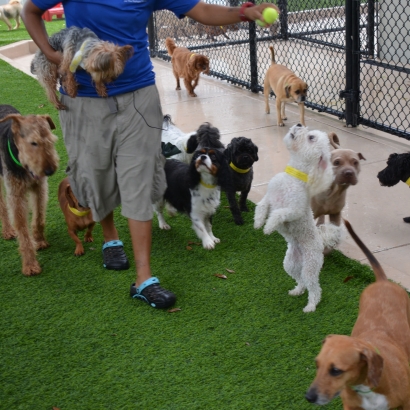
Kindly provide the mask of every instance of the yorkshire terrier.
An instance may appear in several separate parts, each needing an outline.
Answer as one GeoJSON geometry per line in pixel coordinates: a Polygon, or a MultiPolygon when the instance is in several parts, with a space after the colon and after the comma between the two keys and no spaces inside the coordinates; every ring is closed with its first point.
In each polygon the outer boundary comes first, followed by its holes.
{"type": "Polygon", "coordinates": [[[67,94],[73,98],[77,96],[77,84],[75,80],[74,73],[79,66],[90,74],[95,85],[97,93],[102,97],[108,97],[105,84],[114,81],[124,70],[126,62],[133,55],[133,47],[129,45],[119,46],[111,42],[100,40],[93,31],[87,28],[80,28],[73,26],[49,36],[49,42],[53,49],[63,54],[63,60],[59,66],[50,62],[39,49],[36,53],[31,64],[31,72],[37,75],[39,81],[46,91],[48,99],[57,109],[62,110],[67,109],[58,99],[56,93],[58,80],[67,94]]]}

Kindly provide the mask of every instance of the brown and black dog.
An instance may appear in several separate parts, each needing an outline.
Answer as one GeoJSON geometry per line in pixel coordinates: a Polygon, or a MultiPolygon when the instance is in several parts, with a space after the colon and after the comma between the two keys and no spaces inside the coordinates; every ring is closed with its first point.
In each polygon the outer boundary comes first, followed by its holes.
{"type": "Polygon", "coordinates": [[[180,90],[180,78],[182,78],[185,86],[190,96],[196,97],[194,90],[198,84],[199,78],[201,73],[209,74],[209,60],[206,56],[192,52],[188,48],[176,46],[174,40],[168,37],[166,40],[166,47],[171,58],[171,60],[173,71],[177,84],[176,90],[180,90]]]}
{"type": "Polygon", "coordinates": [[[340,335],[328,335],[324,341],[322,348],[316,359],[317,374],[305,397],[309,402],[319,405],[324,405],[340,394],[344,410],[381,410],[395,409],[410,410],[410,303],[408,293],[398,285],[389,281],[380,265],[374,256],[356,235],[349,223],[344,221],[350,234],[369,260],[375,274],[376,282],[365,288],[360,299],[359,314],[350,336],[340,335]]]}
{"type": "Polygon", "coordinates": [[[271,64],[266,73],[264,83],[265,113],[270,114],[269,100],[270,90],[274,92],[276,100],[277,119],[279,127],[285,125],[283,121],[287,119],[285,112],[285,102],[295,102],[298,104],[300,113],[300,123],[305,126],[304,111],[304,102],[306,98],[308,86],[303,80],[296,76],[294,72],[288,68],[282,65],[276,63],[274,50],[272,46],[270,46],[271,58],[271,64]]]}
{"type": "Polygon", "coordinates": [[[95,223],[93,219],[91,209],[86,207],[82,207],[73,193],[70,186],[68,176],[61,181],[59,186],[58,195],[59,203],[67,224],[68,232],[70,236],[75,242],[76,246],[74,254],[78,256],[84,255],[84,249],[81,241],[78,237],[77,232],[87,229],[87,230],[84,236],[84,242],[93,242],[92,231],[94,227],[95,223]]]}

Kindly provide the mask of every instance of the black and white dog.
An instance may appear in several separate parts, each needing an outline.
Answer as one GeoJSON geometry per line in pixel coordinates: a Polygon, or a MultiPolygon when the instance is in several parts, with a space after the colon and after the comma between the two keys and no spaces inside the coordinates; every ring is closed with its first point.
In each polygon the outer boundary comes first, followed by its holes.
{"type": "Polygon", "coordinates": [[[253,143],[251,139],[244,137],[234,137],[227,146],[224,152],[226,158],[229,164],[231,175],[231,180],[230,187],[222,187],[226,192],[227,197],[234,220],[237,225],[241,225],[244,223],[241,215],[241,211],[245,212],[249,211],[246,204],[247,197],[250,190],[253,178],[253,166],[254,162],[258,161],[258,147],[253,143]],[[239,200],[239,206],[235,196],[236,192],[241,192],[239,200]]]}
{"type": "Polygon", "coordinates": [[[172,205],[170,210],[167,206],[168,212],[175,211],[188,214],[192,222],[192,226],[198,237],[202,242],[204,249],[213,249],[220,240],[214,236],[212,230],[211,217],[215,212],[220,203],[220,185],[225,183],[224,179],[229,177],[229,172],[226,160],[222,152],[211,148],[203,148],[194,152],[190,165],[174,159],[168,159],[165,164],[165,169],[167,184],[167,188],[162,199],[154,204],[154,210],[157,215],[160,229],[171,229],[164,219],[163,212],[164,205],[172,205]]]}
{"type": "MultiPolygon", "coordinates": [[[[396,153],[392,153],[389,157],[387,161],[387,167],[381,171],[377,175],[378,180],[379,178],[380,185],[384,186],[391,187],[395,185],[401,181],[405,183],[410,186],[410,153],[404,153],[400,154],[396,153]]],[[[410,217],[403,218],[405,223],[410,223],[410,217]]]]}

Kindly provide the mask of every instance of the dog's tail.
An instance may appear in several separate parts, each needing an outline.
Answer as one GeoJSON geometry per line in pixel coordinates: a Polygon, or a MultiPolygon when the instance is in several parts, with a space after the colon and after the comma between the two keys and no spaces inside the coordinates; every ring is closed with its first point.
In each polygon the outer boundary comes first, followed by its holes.
{"type": "Polygon", "coordinates": [[[347,220],[343,220],[348,231],[356,243],[367,257],[373,269],[376,279],[376,281],[387,280],[386,274],[379,263],[375,257],[371,252],[364,244],[354,231],[350,224],[347,220]]]}
{"type": "Polygon", "coordinates": [[[168,37],[167,37],[165,41],[166,47],[169,55],[172,56],[174,51],[176,47],[174,40],[168,37]]]}
{"type": "Polygon", "coordinates": [[[267,201],[266,196],[266,194],[256,206],[254,216],[254,228],[257,229],[261,228],[264,225],[268,215],[270,207],[269,205],[269,201],[267,201]]]}
{"type": "Polygon", "coordinates": [[[317,229],[323,243],[324,249],[333,249],[341,242],[342,236],[342,230],[340,227],[330,223],[326,223],[318,226],[317,229]]]}
{"type": "Polygon", "coordinates": [[[273,46],[269,46],[269,47],[271,54],[271,62],[275,64],[276,64],[275,57],[274,49],[273,46]]]}

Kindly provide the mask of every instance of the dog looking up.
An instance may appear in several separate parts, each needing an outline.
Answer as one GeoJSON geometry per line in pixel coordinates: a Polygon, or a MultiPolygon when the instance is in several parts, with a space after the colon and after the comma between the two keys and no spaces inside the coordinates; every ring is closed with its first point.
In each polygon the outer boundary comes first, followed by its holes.
{"type": "Polygon", "coordinates": [[[206,56],[192,52],[188,48],[176,46],[174,40],[168,37],[165,42],[168,53],[171,57],[171,60],[173,71],[177,84],[176,90],[180,90],[180,78],[182,78],[185,86],[190,96],[195,97],[197,96],[194,91],[198,83],[201,72],[205,74],[209,74],[209,60],[206,56]]]}
{"type": "Polygon", "coordinates": [[[93,31],[87,28],[80,28],[72,26],[50,36],[48,41],[52,47],[63,54],[63,60],[59,66],[50,62],[40,50],[37,51],[31,63],[31,73],[37,75],[39,82],[45,89],[49,100],[58,110],[67,109],[58,99],[56,95],[57,82],[60,81],[63,89],[72,98],[77,96],[77,85],[74,74],[79,66],[90,74],[95,85],[97,93],[102,97],[108,97],[105,84],[114,81],[124,70],[126,62],[133,55],[133,49],[131,45],[119,46],[111,42],[100,40],[93,31]]]}
{"type": "Polygon", "coordinates": [[[288,293],[294,297],[303,294],[308,289],[308,303],[302,311],[307,312],[314,312],[322,294],[319,282],[319,274],[324,260],[323,251],[326,246],[334,246],[340,239],[340,228],[330,224],[322,225],[319,229],[315,224],[310,204],[312,196],[327,190],[333,181],[333,173],[330,164],[330,150],[328,136],[323,132],[315,130],[311,131],[299,124],[290,128],[283,140],[290,153],[289,163],[284,172],[275,175],[269,183],[266,195],[262,199],[256,206],[253,226],[257,229],[265,225],[264,234],[270,234],[276,230],[287,240],[288,247],[284,261],[284,269],[297,283],[296,287],[288,293]]]}
{"type": "Polygon", "coordinates": [[[244,223],[240,212],[248,212],[249,210],[246,203],[248,195],[250,191],[253,179],[253,166],[254,162],[258,161],[258,147],[253,143],[251,139],[244,137],[234,137],[227,146],[224,154],[227,159],[232,178],[231,184],[232,188],[226,187],[225,189],[231,212],[233,216],[234,220],[237,225],[241,225],[244,223]],[[241,192],[239,199],[239,206],[236,198],[236,192],[241,192]]]}
{"type": "MultiPolygon", "coordinates": [[[[396,153],[392,153],[389,157],[387,161],[387,167],[380,171],[377,175],[381,186],[391,187],[395,185],[401,181],[405,183],[410,187],[410,153],[404,153],[400,154],[396,153]]],[[[403,219],[405,223],[410,223],[410,217],[404,217],[403,219]]]]}
{"type": "Polygon", "coordinates": [[[305,125],[304,113],[305,111],[304,102],[306,98],[308,86],[304,81],[297,77],[295,73],[286,67],[275,62],[275,56],[273,47],[270,45],[271,57],[271,64],[266,73],[264,83],[265,113],[270,114],[269,100],[270,90],[272,89],[275,95],[276,101],[277,120],[280,127],[285,125],[283,121],[287,119],[285,112],[285,102],[295,102],[298,104],[300,113],[300,124],[305,125]]]}
{"type": "Polygon", "coordinates": [[[368,259],[374,271],[376,281],[365,288],[360,297],[359,314],[350,336],[340,335],[330,335],[326,337],[320,352],[316,359],[317,374],[305,397],[309,402],[319,405],[324,405],[340,394],[344,409],[365,409],[369,410],[410,409],[410,305],[408,293],[398,285],[389,281],[380,265],[374,256],[356,235],[349,223],[345,221],[349,233],[368,259]]]}
{"type": "Polygon", "coordinates": [[[12,30],[13,29],[11,23],[9,19],[15,19],[16,23],[14,29],[18,29],[20,26],[20,17],[22,9],[22,5],[20,1],[18,0],[10,0],[8,4],[1,6],[0,7],[0,20],[3,20],[6,24],[8,28],[8,30],[12,30]]]}
{"type": "Polygon", "coordinates": [[[93,242],[92,231],[95,225],[90,208],[81,206],[74,194],[69,183],[69,178],[65,177],[60,183],[58,191],[58,200],[66,221],[69,234],[76,244],[75,253],[74,251],[75,256],[80,256],[84,254],[84,248],[81,241],[78,237],[77,232],[80,231],[86,230],[84,237],[84,242],[93,242]]]}
{"type": "Polygon", "coordinates": [[[346,203],[346,196],[348,187],[356,185],[358,181],[358,176],[361,169],[360,164],[360,160],[366,160],[362,154],[349,149],[341,149],[338,137],[335,133],[330,133],[329,136],[330,143],[335,149],[331,151],[331,162],[335,178],[330,188],[326,191],[314,196],[311,202],[314,218],[318,218],[317,224],[320,225],[325,222],[325,215],[329,215],[329,221],[335,225],[340,226],[341,222],[341,213],[346,203]]]}
{"type": "Polygon", "coordinates": [[[205,249],[214,249],[216,243],[221,241],[213,235],[212,229],[211,218],[215,212],[220,203],[220,192],[219,179],[224,177],[229,171],[226,168],[226,162],[222,152],[211,148],[202,148],[195,152],[189,165],[174,159],[168,159],[165,164],[165,170],[167,183],[167,187],[163,199],[154,204],[154,210],[157,215],[160,229],[168,230],[170,227],[166,222],[163,215],[163,210],[165,203],[171,205],[172,209],[182,213],[188,214],[192,222],[192,227],[201,241],[205,249]]]}
{"type": "Polygon", "coordinates": [[[49,246],[44,234],[46,209],[48,194],[48,186],[47,177],[55,173],[58,165],[58,156],[55,148],[56,136],[50,131],[56,127],[49,115],[31,115],[23,116],[14,107],[7,105],[0,105],[0,168],[6,189],[6,198],[8,207],[4,204],[0,186],[0,216],[3,227],[3,235],[6,240],[17,236],[19,244],[19,249],[22,259],[22,273],[27,276],[35,275],[41,273],[41,268],[36,258],[36,250],[44,249],[49,246]],[[32,209],[32,231],[30,235],[28,220],[29,210],[29,202],[27,196],[29,196],[32,209]],[[9,219],[7,207],[12,218],[12,225],[9,219]]]}

